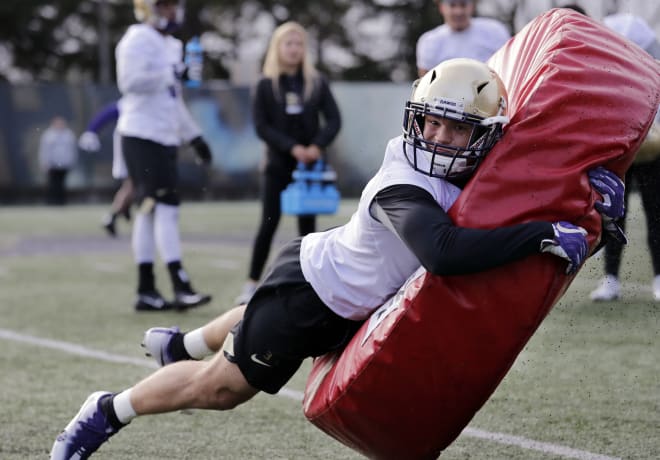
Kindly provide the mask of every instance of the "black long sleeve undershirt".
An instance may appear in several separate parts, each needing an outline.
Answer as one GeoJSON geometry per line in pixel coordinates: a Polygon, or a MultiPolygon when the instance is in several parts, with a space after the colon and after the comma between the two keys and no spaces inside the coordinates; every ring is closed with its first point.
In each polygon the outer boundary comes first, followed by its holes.
{"type": "Polygon", "coordinates": [[[455,226],[447,214],[427,191],[419,187],[411,185],[394,185],[379,191],[372,202],[370,212],[372,216],[395,231],[401,239],[418,258],[426,270],[436,275],[458,275],[483,271],[539,252],[540,244],[543,239],[553,239],[552,223],[539,221],[492,229],[475,229],[455,226]]]}

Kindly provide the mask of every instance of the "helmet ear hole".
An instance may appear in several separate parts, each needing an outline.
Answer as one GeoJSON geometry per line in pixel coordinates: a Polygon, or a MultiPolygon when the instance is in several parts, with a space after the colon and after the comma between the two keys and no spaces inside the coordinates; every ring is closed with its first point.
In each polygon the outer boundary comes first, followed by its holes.
{"type": "Polygon", "coordinates": [[[434,68],[431,72],[430,82],[432,83],[437,77],[437,74],[435,69],[434,68]]]}
{"type": "Polygon", "coordinates": [[[475,126],[471,137],[468,144],[468,148],[474,145],[489,131],[489,127],[475,126]]]}
{"type": "Polygon", "coordinates": [[[420,132],[420,134],[422,134],[424,130],[425,119],[424,114],[418,113],[414,116],[414,120],[420,132]]]}

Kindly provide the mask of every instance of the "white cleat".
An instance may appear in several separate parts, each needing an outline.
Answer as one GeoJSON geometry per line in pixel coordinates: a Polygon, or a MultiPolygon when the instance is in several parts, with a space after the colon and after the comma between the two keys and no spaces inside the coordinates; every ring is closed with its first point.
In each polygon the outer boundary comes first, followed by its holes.
{"type": "Polygon", "coordinates": [[[653,281],[652,287],[653,293],[653,297],[656,302],[660,302],[660,275],[656,275],[653,281]]]}
{"type": "Polygon", "coordinates": [[[110,424],[101,410],[100,403],[103,398],[111,397],[111,393],[99,391],[91,394],[74,417],[56,439],[50,453],[50,460],[80,460],[89,458],[98,448],[117,432],[110,424]]]}
{"type": "MultiPolygon", "coordinates": [[[[618,278],[612,275],[606,275],[601,281],[598,287],[590,293],[591,300],[598,302],[605,302],[618,300],[620,297],[621,286],[618,278]]],[[[660,289],[660,280],[658,286],[660,289]]]]}
{"type": "Polygon", "coordinates": [[[174,336],[180,333],[180,329],[177,327],[166,328],[162,327],[154,327],[146,331],[141,346],[147,350],[146,355],[155,359],[155,360],[161,367],[177,361],[172,355],[169,349],[169,346],[174,336]]]}

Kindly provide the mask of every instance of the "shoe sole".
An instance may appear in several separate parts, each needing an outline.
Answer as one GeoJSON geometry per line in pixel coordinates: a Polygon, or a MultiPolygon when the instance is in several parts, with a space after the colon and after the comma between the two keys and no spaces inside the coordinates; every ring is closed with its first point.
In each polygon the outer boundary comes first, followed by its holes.
{"type": "Polygon", "coordinates": [[[110,227],[106,225],[103,225],[102,227],[106,232],[109,236],[114,238],[117,237],[117,233],[116,230],[115,230],[110,227]]]}
{"type": "Polygon", "coordinates": [[[155,360],[157,364],[161,367],[162,367],[166,364],[162,364],[162,356],[160,360],[152,355],[152,354],[147,347],[145,343],[143,338],[143,340],[140,345],[141,345],[141,347],[145,349],[144,355],[149,358],[151,358],[155,360]]]}
{"type": "Polygon", "coordinates": [[[148,305],[135,305],[134,308],[136,312],[157,312],[177,310],[179,308],[178,307],[172,304],[167,304],[167,305],[160,308],[155,307],[148,305]]]}
{"type": "Polygon", "coordinates": [[[592,298],[591,300],[594,302],[602,303],[618,301],[620,298],[620,296],[615,296],[617,297],[605,298],[592,298]]]}
{"type": "MultiPolygon", "coordinates": [[[[155,357],[149,349],[146,344],[147,340],[147,333],[152,329],[148,329],[143,335],[142,342],[141,340],[140,346],[145,349],[144,353],[146,357],[153,358],[157,363],[161,367],[171,363],[165,364],[162,354],[162,351],[159,346],[158,349],[159,358],[155,357]]],[[[177,326],[172,328],[162,328],[170,330],[174,329],[173,334],[180,333],[180,330],[177,326]]]]}
{"type": "Polygon", "coordinates": [[[203,296],[199,301],[191,303],[187,303],[175,301],[174,303],[175,307],[178,311],[184,311],[190,309],[199,307],[207,304],[211,302],[212,296],[203,296]]]}

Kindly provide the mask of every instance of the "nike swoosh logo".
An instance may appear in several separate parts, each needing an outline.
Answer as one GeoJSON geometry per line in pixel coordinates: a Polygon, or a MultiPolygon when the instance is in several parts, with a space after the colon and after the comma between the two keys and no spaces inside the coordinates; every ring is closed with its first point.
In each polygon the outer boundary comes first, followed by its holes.
{"type": "Polygon", "coordinates": [[[272,367],[273,366],[265,362],[258,358],[257,354],[252,354],[250,357],[252,361],[258,364],[268,367],[272,367]]]}

